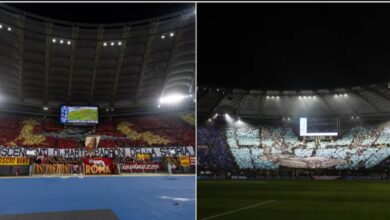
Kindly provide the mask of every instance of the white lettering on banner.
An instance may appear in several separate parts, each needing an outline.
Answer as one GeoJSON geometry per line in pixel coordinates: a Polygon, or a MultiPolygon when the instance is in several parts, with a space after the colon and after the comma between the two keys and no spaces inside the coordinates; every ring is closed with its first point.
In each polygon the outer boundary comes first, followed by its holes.
{"type": "MultiPolygon", "coordinates": [[[[140,153],[152,154],[152,157],[164,157],[191,156],[195,156],[194,146],[188,146],[186,147],[180,147],[142,148],[101,148],[95,149],[95,155],[102,157],[106,155],[110,157],[116,156],[117,157],[124,157],[126,156],[133,157],[140,153]]],[[[85,157],[85,148],[69,149],[41,148],[19,147],[0,147],[0,156],[18,157],[22,157],[26,156],[27,149],[30,151],[35,150],[38,156],[40,154],[52,156],[62,156],[68,158],[76,158],[85,157]]]]}
{"type": "Polygon", "coordinates": [[[122,165],[121,168],[123,170],[131,170],[135,169],[144,170],[157,170],[161,168],[162,167],[158,164],[124,164],[126,165],[122,165]]]}

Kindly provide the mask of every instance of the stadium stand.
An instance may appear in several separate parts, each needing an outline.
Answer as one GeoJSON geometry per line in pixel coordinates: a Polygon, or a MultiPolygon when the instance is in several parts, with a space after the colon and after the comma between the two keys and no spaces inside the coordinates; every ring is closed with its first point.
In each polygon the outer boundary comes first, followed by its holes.
{"type": "MultiPolygon", "coordinates": [[[[198,91],[198,118],[204,121],[204,126],[198,128],[198,143],[203,143],[208,133],[218,129],[222,132],[213,134],[215,139],[221,139],[223,147],[227,157],[235,163],[231,166],[243,170],[264,170],[277,171],[283,169],[317,169],[344,170],[377,169],[390,155],[390,126],[388,114],[390,113],[390,99],[388,92],[383,85],[371,85],[364,87],[355,87],[351,89],[339,89],[332,91],[324,89],[315,91],[272,91],[229,89],[200,87],[198,91]],[[299,137],[299,120],[301,116],[319,118],[331,117],[336,118],[340,122],[339,135],[335,137],[299,137]]],[[[225,164],[215,160],[216,156],[210,152],[216,145],[210,144],[205,148],[198,148],[200,170],[207,170],[211,166],[224,167],[225,164]]],[[[228,171],[234,169],[223,169],[228,171]]]]}
{"type": "MultiPolygon", "coordinates": [[[[223,128],[224,132],[220,133],[213,133],[212,138],[219,139],[227,144],[219,144],[224,150],[218,150],[228,157],[230,151],[232,156],[240,169],[249,169],[253,168],[266,169],[278,169],[283,159],[295,159],[301,161],[321,158],[323,164],[318,167],[327,168],[326,162],[331,163],[334,168],[344,169],[371,168],[377,165],[390,156],[389,122],[373,125],[352,127],[339,138],[331,141],[323,140],[319,142],[299,140],[298,136],[293,132],[292,128],[260,126],[251,128],[237,128],[227,127],[223,128]],[[338,160],[333,165],[332,160],[338,160]]],[[[211,152],[214,146],[205,149],[199,149],[199,157],[200,165],[217,163],[221,168],[227,165],[217,159],[211,152]]],[[[216,128],[198,128],[198,141],[201,145],[205,143],[208,134],[216,128]]],[[[309,162],[304,168],[310,168],[309,162]]]]}
{"type": "Polygon", "coordinates": [[[86,135],[101,135],[102,139],[98,146],[102,148],[131,147],[152,146],[156,145],[161,146],[170,146],[175,145],[188,146],[186,145],[194,146],[195,142],[194,139],[195,135],[193,126],[188,123],[178,116],[169,116],[166,118],[162,115],[149,117],[122,119],[116,119],[113,121],[106,121],[98,125],[95,129],[89,128],[82,129],[73,127],[65,128],[52,120],[46,120],[38,118],[0,118],[0,128],[2,132],[0,134],[0,145],[5,146],[34,147],[76,148],[82,147],[86,135]]]}

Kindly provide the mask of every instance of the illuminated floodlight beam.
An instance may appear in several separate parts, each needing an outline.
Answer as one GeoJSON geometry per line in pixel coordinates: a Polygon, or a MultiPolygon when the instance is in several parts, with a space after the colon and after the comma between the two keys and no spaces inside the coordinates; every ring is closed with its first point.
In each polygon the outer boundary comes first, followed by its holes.
{"type": "Polygon", "coordinates": [[[234,123],[234,119],[227,113],[225,113],[225,119],[228,124],[232,125],[234,123]]]}
{"type": "Polygon", "coordinates": [[[173,104],[178,103],[184,100],[185,98],[186,100],[186,96],[182,94],[171,94],[169,95],[168,95],[164,97],[160,98],[159,102],[162,104],[173,104]]]}

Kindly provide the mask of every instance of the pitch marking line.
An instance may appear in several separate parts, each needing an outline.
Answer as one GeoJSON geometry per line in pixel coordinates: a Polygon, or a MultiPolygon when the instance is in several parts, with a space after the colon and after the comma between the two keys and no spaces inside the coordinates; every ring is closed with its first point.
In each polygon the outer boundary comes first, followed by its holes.
{"type": "Polygon", "coordinates": [[[271,200],[267,201],[259,203],[249,206],[241,208],[226,212],[215,215],[200,219],[201,220],[207,220],[217,218],[222,216],[227,215],[234,213],[235,213],[248,209],[259,206],[261,206],[275,202],[275,200],[271,200]]]}

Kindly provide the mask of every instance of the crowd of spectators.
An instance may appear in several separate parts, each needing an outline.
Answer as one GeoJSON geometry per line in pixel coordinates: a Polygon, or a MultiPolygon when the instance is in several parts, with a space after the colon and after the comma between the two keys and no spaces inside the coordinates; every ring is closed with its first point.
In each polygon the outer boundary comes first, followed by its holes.
{"type": "Polygon", "coordinates": [[[244,128],[228,127],[221,129],[223,133],[212,133],[216,128],[211,127],[203,128],[198,128],[198,141],[199,145],[205,144],[207,147],[198,148],[198,159],[200,164],[206,168],[218,165],[222,167],[225,164],[215,160],[221,155],[211,153],[216,146],[221,146],[228,149],[227,152],[219,147],[217,151],[222,152],[223,157],[231,157],[240,169],[256,169],[275,170],[280,168],[279,160],[289,158],[300,160],[308,159],[335,160],[342,162],[336,164],[334,168],[339,169],[346,169],[371,168],[379,164],[390,156],[390,122],[382,123],[356,126],[344,131],[342,135],[337,138],[322,140],[304,140],[299,138],[291,128],[287,127],[268,126],[248,127],[244,128]],[[216,140],[221,138],[221,144],[216,145],[209,141],[204,141],[209,139],[216,140]]]}
{"type": "Polygon", "coordinates": [[[79,148],[84,147],[84,142],[87,135],[99,135],[101,138],[98,147],[105,148],[132,147],[152,147],[175,146],[195,146],[195,135],[194,126],[183,120],[178,116],[143,116],[141,117],[128,118],[103,121],[95,127],[83,128],[72,126],[65,126],[52,119],[31,118],[21,117],[0,117],[0,146],[10,147],[14,146],[25,147],[65,148],[79,148]],[[126,129],[119,129],[118,127],[122,122],[126,122],[126,129]]]}

